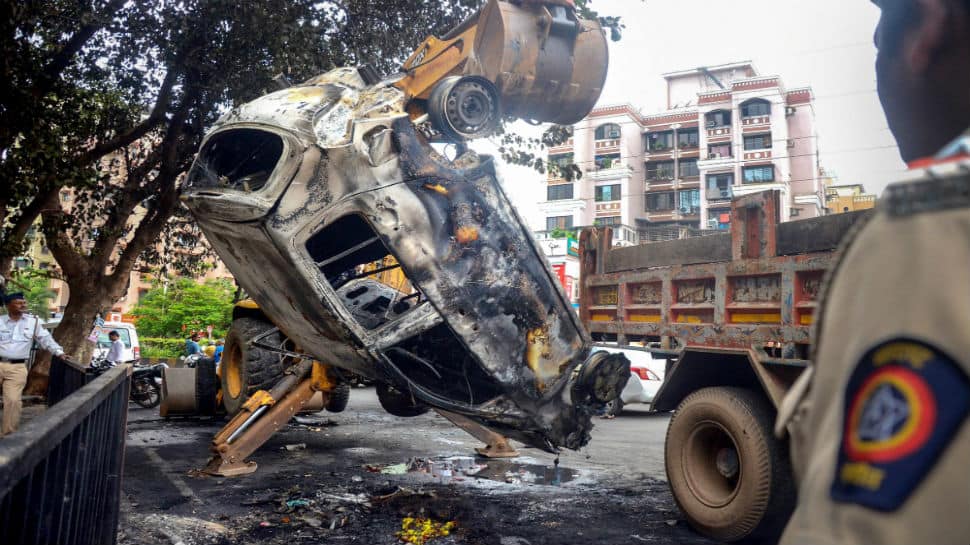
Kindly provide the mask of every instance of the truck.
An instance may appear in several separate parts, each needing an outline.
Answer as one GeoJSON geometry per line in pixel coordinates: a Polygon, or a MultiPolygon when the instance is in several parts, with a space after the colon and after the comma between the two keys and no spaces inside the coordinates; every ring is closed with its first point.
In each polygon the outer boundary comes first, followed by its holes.
{"type": "Polygon", "coordinates": [[[668,361],[668,371],[651,407],[657,411],[673,411],[665,441],[665,469],[673,497],[693,529],[720,541],[771,539],[779,536],[794,507],[795,493],[786,439],[774,436],[775,415],[786,393],[811,360],[812,326],[818,321],[826,274],[836,262],[839,243],[868,212],[855,212],[780,223],[780,193],[775,189],[734,198],[729,232],[614,249],[611,227],[587,229],[580,234],[581,285],[580,317],[595,342],[623,346],[641,346],[668,361]]]}
{"type": "MultiPolygon", "coordinates": [[[[590,440],[591,415],[620,394],[629,374],[629,362],[621,355],[593,352],[591,341],[529,231],[506,196],[492,159],[468,150],[467,141],[493,132],[504,117],[567,124],[581,120],[593,107],[602,90],[608,63],[605,33],[598,22],[579,17],[571,0],[488,0],[480,11],[441,38],[429,37],[404,64],[399,73],[384,77],[367,66],[339,68],[234,108],[223,116],[206,136],[184,184],[181,198],[216,252],[251,299],[236,307],[219,372],[218,398],[232,420],[214,437],[208,473],[227,476],[254,472],[256,464],[245,459],[315,396],[322,396],[324,406],[342,408],[350,372],[375,381],[382,406],[396,416],[415,416],[431,407],[477,437],[502,442],[508,437],[548,451],[579,448],[590,440]],[[381,282],[380,273],[399,270],[402,282],[381,282]],[[455,155],[450,159],[432,145],[454,143],[455,155]]],[[[210,411],[214,378],[209,369],[197,374],[195,394],[210,411]]]]}

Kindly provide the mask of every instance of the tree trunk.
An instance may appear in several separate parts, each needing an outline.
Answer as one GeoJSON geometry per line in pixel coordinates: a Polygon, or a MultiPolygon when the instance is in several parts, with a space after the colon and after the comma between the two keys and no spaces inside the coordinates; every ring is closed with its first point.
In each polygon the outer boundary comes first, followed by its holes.
{"type": "MultiPolygon", "coordinates": [[[[86,275],[69,284],[71,296],[60,323],[54,332],[54,337],[64,350],[67,357],[83,365],[89,362],[93,353],[94,345],[86,340],[93,328],[93,322],[99,311],[110,306],[113,302],[102,290],[90,284],[98,280],[98,275],[86,275]]],[[[31,395],[46,395],[49,380],[50,362],[50,355],[44,352],[44,357],[39,357],[30,371],[25,393],[31,395]]]]}

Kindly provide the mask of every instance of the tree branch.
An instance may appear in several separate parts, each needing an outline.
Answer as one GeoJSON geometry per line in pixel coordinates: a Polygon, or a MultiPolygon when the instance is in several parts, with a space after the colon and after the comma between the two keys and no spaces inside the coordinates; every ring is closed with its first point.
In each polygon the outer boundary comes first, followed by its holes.
{"type": "Polygon", "coordinates": [[[32,95],[39,98],[47,94],[60,74],[94,34],[103,28],[110,16],[124,5],[125,0],[110,0],[100,15],[92,12],[86,12],[81,15],[82,21],[85,15],[90,16],[91,20],[72,35],[68,41],[54,56],[43,70],[38,81],[31,90],[32,95]]]}

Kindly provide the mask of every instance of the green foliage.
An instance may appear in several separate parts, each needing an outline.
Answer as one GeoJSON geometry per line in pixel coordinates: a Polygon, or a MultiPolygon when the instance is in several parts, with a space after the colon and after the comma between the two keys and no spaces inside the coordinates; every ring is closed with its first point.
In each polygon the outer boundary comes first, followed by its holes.
{"type": "Polygon", "coordinates": [[[549,233],[549,237],[555,239],[578,238],[576,230],[560,229],[558,228],[553,230],[549,233]]]}
{"type": "Polygon", "coordinates": [[[49,316],[49,303],[57,294],[50,289],[50,277],[47,272],[39,269],[28,268],[14,271],[5,288],[8,293],[23,292],[28,305],[28,312],[45,319],[49,316]]]}
{"type": "MultiPolygon", "coordinates": [[[[198,283],[190,279],[179,278],[166,283],[157,283],[139,302],[131,313],[137,317],[137,324],[139,332],[149,338],[180,338],[180,343],[176,346],[180,353],[184,348],[185,339],[192,330],[203,330],[212,324],[214,336],[223,337],[230,326],[235,288],[229,281],[209,281],[205,283],[198,283]]],[[[170,348],[168,344],[159,345],[166,349],[170,348]]]]}
{"type": "Polygon", "coordinates": [[[184,354],[185,339],[148,338],[140,338],[141,350],[141,358],[178,358],[184,354]]]}

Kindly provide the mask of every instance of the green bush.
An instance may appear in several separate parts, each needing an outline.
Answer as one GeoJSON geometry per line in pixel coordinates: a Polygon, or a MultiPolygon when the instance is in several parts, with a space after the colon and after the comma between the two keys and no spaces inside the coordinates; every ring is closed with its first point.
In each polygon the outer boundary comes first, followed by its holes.
{"type": "Polygon", "coordinates": [[[156,357],[177,357],[185,354],[185,339],[177,338],[140,338],[141,348],[141,357],[145,358],[156,357]]]}

